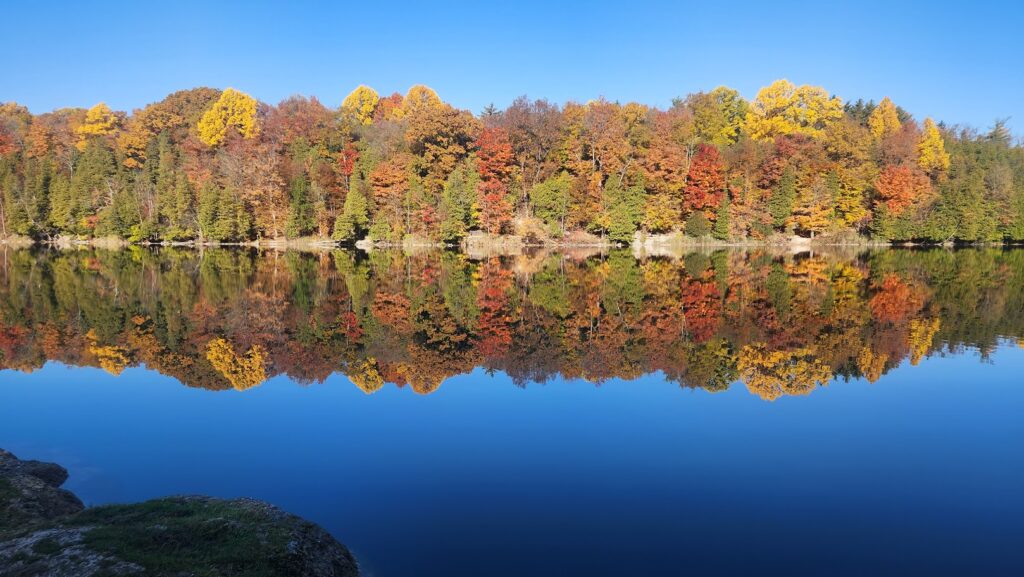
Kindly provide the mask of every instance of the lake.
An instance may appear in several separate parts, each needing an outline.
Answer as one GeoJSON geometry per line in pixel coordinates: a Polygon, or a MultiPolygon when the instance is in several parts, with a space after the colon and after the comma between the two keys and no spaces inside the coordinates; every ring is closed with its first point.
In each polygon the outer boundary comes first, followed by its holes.
{"type": "Polygon", "coordinates": [[[351,548],[368,576],[753,575],[1024,575],[1024,250],[972,249],[783,254],[760,250],[695,252],[680,258],[636,258],[626,251],[589,255],[546,253],[474,259],[451,252],[269,252],[132,248],[123,250],[0,250],[0,446],[24,457],[61,463],[71,471],[68,487],[89,504],[128,502],[179,493],[264,499],[320,524],[351,548]]]}

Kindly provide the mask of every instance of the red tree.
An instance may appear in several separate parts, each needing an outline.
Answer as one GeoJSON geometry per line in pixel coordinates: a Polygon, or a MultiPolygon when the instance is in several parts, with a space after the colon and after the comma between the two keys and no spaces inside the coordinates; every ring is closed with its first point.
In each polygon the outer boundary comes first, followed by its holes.
{"type": "Polygon", "coordinates": [[[704,210],[710,217],[720,204],[725,184],[725,177],[723,164],[718,150],[715,146],[707,144],[700,144],[691,162],[685,188],[684,207],[689,212],[704,210]]]}
{"type": "Polygon", "coordinates": [[[508,182],[512,174],[514,158],[508,134],[503,128],[485,128],[478,137],[477,168],[481,179],[477,189],[478,200],[481,212],[480,217],[482,227],[488,232],[494,234],[500,233],[512,219],[512,206],[508,199],[508,182]]]}
{"type": "Polygon", "coordinates": [[[880,201],[886,205],[891,214],[898,215],[908,207],[920,200],[930,193],[931,189],[928,176],[916,169],[906,165],[894,166],[890,165],[883,169],[876,182],[876,187],[880,201]]]}

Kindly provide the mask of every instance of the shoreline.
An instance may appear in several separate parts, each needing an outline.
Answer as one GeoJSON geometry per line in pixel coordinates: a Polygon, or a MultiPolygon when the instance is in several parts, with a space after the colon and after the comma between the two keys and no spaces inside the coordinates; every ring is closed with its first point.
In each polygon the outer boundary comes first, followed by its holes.
{"type": "Polygon", "coordinates": [[[412,237],[400,242],[360,240],[353,243],[338,241],[323,237],[306,237],[295,239],[262,239],[242,242],[192,241],[133,242],[113,237],[34,239],[22,236],[0,237],[0,246],[15,248],[49,247],[58,249],[89,248],[121,249],[134,246],[202,249],[207,248],[245,248],[314,251],[345,249],[357,249],[367,252],[375,250],[403,250],[414,252],[437,250],[458,250],[465,253],[514,254],[539,250],[560,251],[593,250],[599,251],[632,249],[639,256],[657,256],[664,253],[709,249],[756,249],[765,248],[786,249],[797,252],[819,248],[945,248],[1018,247],[1024,245],[1010,241],[966,242],[940,242],[892,241],[823,237],[814,239],[794,236],[757,240],[722,240],[687,237],[680,234],[644,235],[638,232],[631,243],[616,242],[598,238],[577,241],[551,240],[529,242],[516,235],[480,235],[468,237],[457,243],[447,243],[412,237]]]}

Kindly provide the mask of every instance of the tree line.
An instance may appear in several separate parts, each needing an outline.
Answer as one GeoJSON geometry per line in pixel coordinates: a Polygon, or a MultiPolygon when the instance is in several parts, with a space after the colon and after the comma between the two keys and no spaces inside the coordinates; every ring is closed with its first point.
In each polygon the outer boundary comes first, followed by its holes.
{"type": "Polygon", "coordinates": [[[127,115],[101,103],[89,109],[63,109],[36,115],[16,103],[0,104],[0,236],[24,235],[35,239],[117,237],[134,242],[233,242],[313,236],[347,242],[365,238],[396,243],[409,237],[454,244],[472,233],[513,234],[534,240],[603,238],[628,243],[637,234],[682,233],[692,237],[736,241],[769,239],[777,235],[859,237],[895,241],[1024,241],[1024,150],[1000,119],[986,132],[917,119],[885,97],[879,102],[845,102],[821,88],[779,80],[761,89],[751,102],[726,86],[676,99],[668,110],[602,99],[561,105],[520,97],[503,111],[490,106],[477,115],[445,103],[428,86],[414,86],[404,95],[381,96],[366,85],[357,88],[334,110],[312,98],[293,96],[273,107],[237,90],[202,88],[181,91],[127,115]]]}
{"type": "Polygon", "coordinates": [[[201,251],[133,246],[126,250],[4,250],[0,257],[0,369],[34,370],[49,361],[101,368],[115,375],[140,364],[192,386],[217,390],[250,388],[282,373],[301,383],[320,382],[338,372],[369,394],[390,383],[425,394],[436,390],[449,377],[482,368],[505,373],[522,386],[560,376],[600,383],[611,378],[630,379],[657,372],[683,387],[719,391],[739,383],[765,399],[807,394],[824,385],[852,378],[878,381],[892,368],[969,347],[985,356],[1012,337],[1024,345],[1024,251],[999,249],[878,251],[851,257],[817,254],[778,256],[762,251],[691,253],[683,259],[637,259],[624,250],[580,260],[554,255],[476,260],[453,251],[429,251],[414,256],[395,251],[270,252],[213,248],[201,251]]]}

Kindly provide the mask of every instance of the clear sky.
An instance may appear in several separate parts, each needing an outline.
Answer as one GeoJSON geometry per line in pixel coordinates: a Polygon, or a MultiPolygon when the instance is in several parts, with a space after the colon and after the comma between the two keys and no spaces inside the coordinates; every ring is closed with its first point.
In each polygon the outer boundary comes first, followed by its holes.
{"type": "Polygon", "coordinates": [[[0,101],[16,100],[37,113],[65,106],[90,106],[101,100],[120,110],[141,107],[179,89],[198,86],[235,87],[273,104],[292,94],[314,95],[333,107],[360,82],[388,94],[424,82],[452,104],[478,112],[490,102],[502,108],[521,93],[560,102],[598,97],[667,106],[673,97],[726,84],[752,99],[758,88],[777,78],[820,85],[845,99],[890,97],[913,114],[985,128],[996,118],[1009,116],[1016,133],[1024,132],[1024,8],[1016,2],[825,2],[651,2],[644,0],[563,3],[555,0],[493,2],[363,2],[180,2],[22,2],[5,5],[0,26],[0,48],[6,56],[0,79],[0,101]]]}

